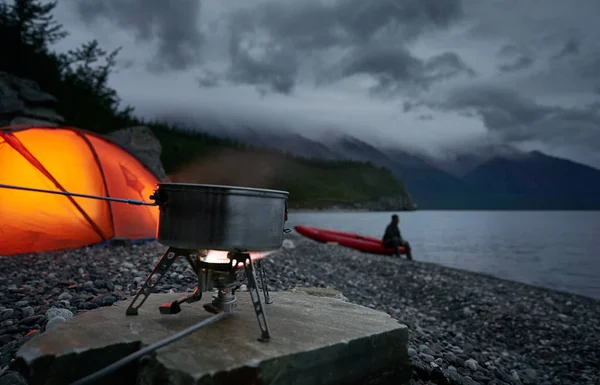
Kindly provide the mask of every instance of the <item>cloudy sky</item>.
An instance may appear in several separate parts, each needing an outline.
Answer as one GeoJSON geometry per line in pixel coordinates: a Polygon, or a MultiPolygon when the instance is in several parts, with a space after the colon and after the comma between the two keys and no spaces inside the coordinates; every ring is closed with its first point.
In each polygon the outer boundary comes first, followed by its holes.
{"type": "Polygon", "coordinates": [[[55,16],[72,34],[57,46],[64,51],[96,37],[105,49],[123,48],[119,56],[119,70],[110,80],[125,102],[134,106],[140,114],[150,117],[170,113],[192,120],[210,116],[224,122],[268,124],[272,127],[295,130],[310,135],[328,130],[343,130],[376,143],[398,143],[405,147],[435,153],[461,148],[471,149],[484,143],[504,143],[527,149],[539,149],[600,167],[600,31],[600,1],[596,0],[150,0],[60,0],[55,16]]]}

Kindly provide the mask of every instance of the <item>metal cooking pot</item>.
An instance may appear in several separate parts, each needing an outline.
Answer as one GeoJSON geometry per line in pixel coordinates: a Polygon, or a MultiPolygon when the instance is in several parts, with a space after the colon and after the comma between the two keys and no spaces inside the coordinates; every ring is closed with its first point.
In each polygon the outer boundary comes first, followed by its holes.
{"type": "Polygon", "coordinates": [[[157,232],[157,239],[162,245],[188,249],[200,249],[256,251],[267,251],[279,249],[283,242],[284,224],[287,219],[287,201],[289,193],[284,191],[228,186],[176,183],[159,183],[158,188],[150,198],[155,200],[160,210],[159,224],[157,232]]]}

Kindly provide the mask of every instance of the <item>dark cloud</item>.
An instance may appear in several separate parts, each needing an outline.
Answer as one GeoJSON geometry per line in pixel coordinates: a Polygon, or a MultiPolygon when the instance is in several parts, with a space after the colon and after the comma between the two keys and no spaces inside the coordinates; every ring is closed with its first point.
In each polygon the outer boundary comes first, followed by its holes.
{"type": "Polygon", "coordinates": [[[580,43],[577,39],[573,38],[570,38],[564,45],[560,51],[551,58],[555,60],[563,58],[567,56],[576,55],[580,54],[580,43]]]}
{"type": "Polygon", "coordinates": [[[598,51],[586,56],[581,59],[578,67],[580,71],[582,77],[589,80],[594,81],[600,80],[600,51],[598,51]]]}
{"type": "Polygon", "coordinates": [[[255,85],[262,94],[268,91],[284,94],[290,94],[294,87],[299,66],[298,59],[298,53],[289,47],[272,40],[262,40],[258,29],[250,30],[242,23],[233,24],[229,42],[230,68],[226,76],[231,83],[255,85]]]}
{"type": "Polygon", "coordinates": [[[382,34],[391,39],[400,39],[405,41],[433,28],[444,28],[460,18],[463,13],[461,0],[448,0],[441,2],[437,0],[372,0],[368,1],[358,0],[343,0],[328,2],[317,0],[309,0],[288,2],[280,0],[265,3],[253,8],[237,11],[234,17],[235,22],[240,26],[250,29],[260,26],[268,35],[284,44],[299,50],[311,50],[327,48],[340,45],[345,46],[368,42],[382,34]]]}
{"type": "Polygon", "coordinates": [[[421,89],[428,89],[433,83],[464,74],[475,77],[475,72],[455,53],[447,52],[434,56],[426,60],[422,60],[415,57],[403,47],[396,47],[388,45],[359,47],[341,63],[341,77],[347,77],[359,74],[372,75],[379,82],[371,91],[380,94],[391,94],[401,91],[417,91],[421,89]]]}
{"type": "MultiPolygon", "coordinates": [[[[448,78],[458,72],[468,70],[455,54],[446,54],[437,58],[437,63],[426,64],[411,56],[403,47],[397,48],[399,43],[408,41],[429,30],[446,27],[462,16],[462,1],[412,0],[343,0],[332,2],[307,0],[295,2],[275,1],[264,3],[256,7],[239,10],[228,18],[232,32],[229,46],[231,65],[226,76],[232,83],[249,84],[283,94],[291,94],[296,82],[301,60],[311,53],[340,50],[350,50],[352,54],[342,60],[342,77],[362,73],[374,74],[379,83],[378,89],[387,89],[400,83],[425,84],[424,71],[432,78],[448,78]],[[260,51],[255,56],[251,51],[260,51]]],[[[315,74],[318,84],[331,83],[332,79],[326,79],[330,74],[315,74]]]]}
{"type": "Polygon", "coordinates": [[[510,43],[512,44],[507,44],[501,47],[497,55],[501,57],[514,57],[518,55],[521,52],[517,45],[510,43]]]}
{"type": "Polygon", "coordinates": [[[208,88],[215,87],[220,85],[221,81],[220,75],[215,72],[210,70],[204,69],[201,74],[196,77],[196,81],[197,81],[199,86],[208,88]]]}
{"type": "Polygon", "coordinates": [[[543,105],[522,96],[511,90],[488,86],[467,87],[453,91],[444,103],[434,104],[428,104],[431,108],[444,110],[467,111],[479,115],[490,132],[496,135],[506,143],[516,143],[528,141],[539,141],[554,145],[562,145],[566,144],[575,145],[592,150],[598,149],[600,145],[600,112],[592,107],[571,108],[543,105]]]}
{"type": "Polygon", "coordinates": [[[186,69],[200,61],[203,36],[200,30],[199,20],[200,0],[178,0],[174,2],[166,2],[162,0],[79,0],[77,4],[77,10],[83,21],[89,23],[103,19],[129,30],[134,31],[137,39],[141,41],[158,42],[155,58],[148,64],[148,68],[153,71],[182,70],[186,69]]]}
{"type": "Polygon", "coordinates": [[[408,86],[421,85],[423,73],[423,62],[411,55],[408,51],[401,47],[397,47],[380,45],[381,46],[362,47],[358,48],[344,61],[341,76],[347,77],[359,74],[366,74],[374,76],[378,82],[375,91],[381,91],[389,90],[396,87],[401,84],[408,86]]]}
{"type": "Polygon", "coordinates": [[[477,75],[475,71],[466,64],[459,55],[453,52],[445,52],[438,55],[436,55],[427,60],[424,65],[425,72],[427,72],[432,80],[443,80],[464,74],[468,75],[469,77],[473,77],[477,75]]]}
{"type": "Polygon", "coordinates": [[[516,59],[513,63],[501,65],[497,68],[502,72],[512,72],[522,70],[530,67],[535,61],[531,56],[522,55],[516,59]]]}
{"type": "Polygon", "coordinates": [[[507,73],[522,70],[530,67],[534,64],[535,60],[533,57],[530,49],[511,43],[501,47],[497,54],[498,58],[509,60],[509,62],[498,66],[498,70],[502,73],[507,73]]]}
{"type": "Polygon", "coordinates": [[[334,3],[334,20],[347,34],[351,38],[356,38],[362,41],[369,41],[375,37],[383,30],[386,34],[392,33],[402,40],[407,40],[415,37],[426,31],[436,28],[445,28],[463,16],[462,1],[458,0],[441,1],[437,0],[373,0],[369,1],[359,0],[346,0],[334,3]]]}

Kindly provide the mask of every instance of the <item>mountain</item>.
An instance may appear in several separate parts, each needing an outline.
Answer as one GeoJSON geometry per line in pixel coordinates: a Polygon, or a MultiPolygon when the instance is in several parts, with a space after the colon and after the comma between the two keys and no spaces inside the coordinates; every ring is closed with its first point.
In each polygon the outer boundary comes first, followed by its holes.
{"type": "Polygon", "coordinates": [[[259,130],[249,126],[246,126],[234,132],[229,132],[227,136],[252,146],[260,148],[275,148],[281,151],[301,157],[308,158],[314,158],[328,160],[340,160],[345,158],[334,155],[327,146],[296,133],[289,132],[279,132],[272,130],[259,130]]]}
{"type": "Polygon", "coordinates": [[[346,135],[341,137],[331,139],[327,146],[335,153],[353,160],[368,161],[378,166],[388,168],[402,181],[419,208],[436,209],[477,208],[482,199],[477,189],[464,182],[459,178],[432,166],[421,158],[398,149],[379,149],[372,145],[351,136],[346,135]]]}
{"type": "Polygon", "coordinates": [[[504,157],[496,157],[480,165],[464,176],[463,180],[472,186],[486,192],[489,197],[490,206],[501,209],[578,210],[595,210],[600,209],[600,170],[568,160],[547,155],[537,150],[520,156],[504,157]]]}
{"type": "Polygon", "coordinates": [[[519,156],[522,152],[508,145],[503,145],[496,144],[492,145],[480,145],[470,149],[469,153],[463,153],[450,152],[437,157],[427,156],[423,158],[431,165],[448,173],[461,178],[482,164],[492,159],[500,157],[508,157],[510,158],[519,156]]]}
{"type": "Polygon", "coordinates": [[[329,160],[351,160],[369,163],[390,170],[394,176],[402,181],[408,193],[420,209],[483,210],[506,209],[591,209],[600,208],[600,191],[597,187],[600,171],[571,161],[546,155],[540,152],[524,153],[509,146],[487,145],[475,147],[469,153],[449,154],[437,158],[412,154],[399,148],[374,145],[351,135],[327,132],[319,139],[270,126],[266,127],[245,122],[224,125],[215,120],[204,120],[202,124],[194,126],[196,130],[230,138],[257,147],[277,149],[300,157],[329,160]]]}

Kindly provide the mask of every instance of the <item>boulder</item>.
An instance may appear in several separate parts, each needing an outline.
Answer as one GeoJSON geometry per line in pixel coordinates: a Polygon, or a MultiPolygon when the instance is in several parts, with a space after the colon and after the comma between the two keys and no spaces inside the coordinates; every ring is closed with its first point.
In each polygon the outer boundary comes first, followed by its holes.
{"type": "Polygon", "coordinates": [[[162,147],[160,142],[155,136],[149,127],[145,126],[135,126],[112,132],[106,136],[124,148],[135,156],[143,163],[162,181],[167,181],[168,177],[162,165],[161,159],[162,147]]]}
{"type": "Polygon", "coordinates": [[[54,96],[41,90],[37,84],[30,80],[20,78],[4,72],[0,72],[0,125],[29,124],[29,119],[33,119],[34,124],[44,124],[63,123],[65,119],[55,111],[58,101],[54,96]]]}
{"type": "MultiPolygon", "coordinates": [[[[370,383],[399,385],[410,383],[411,369],[408,354],[408,328],[385,313],[344,301],[340,293],[316,288],[295,291],[270,293],[273,300],[265,309],[272,335],[268,343],[257,341],[260,333],[249,292],[237,294],[238,305],[233,314],[162,348],[138,362],[133,362],[111,374],[97,380],[96,384],[112,384],[214,385],[237,384],[349,385],[370,383]]],[[[92,373],[129,354],[183,330],[210,316],[198,303],[182,305],[182,312],[176,315],[161,315],[158,305],[176,299],[181,294],[152,294],[140,308],[138,316],[125,316],[125,309],[129,303],[120,303],[81,314],[51,330],[34,337],[20,348],[15,366],[31,385],[67,384],[92,373]]]]}

